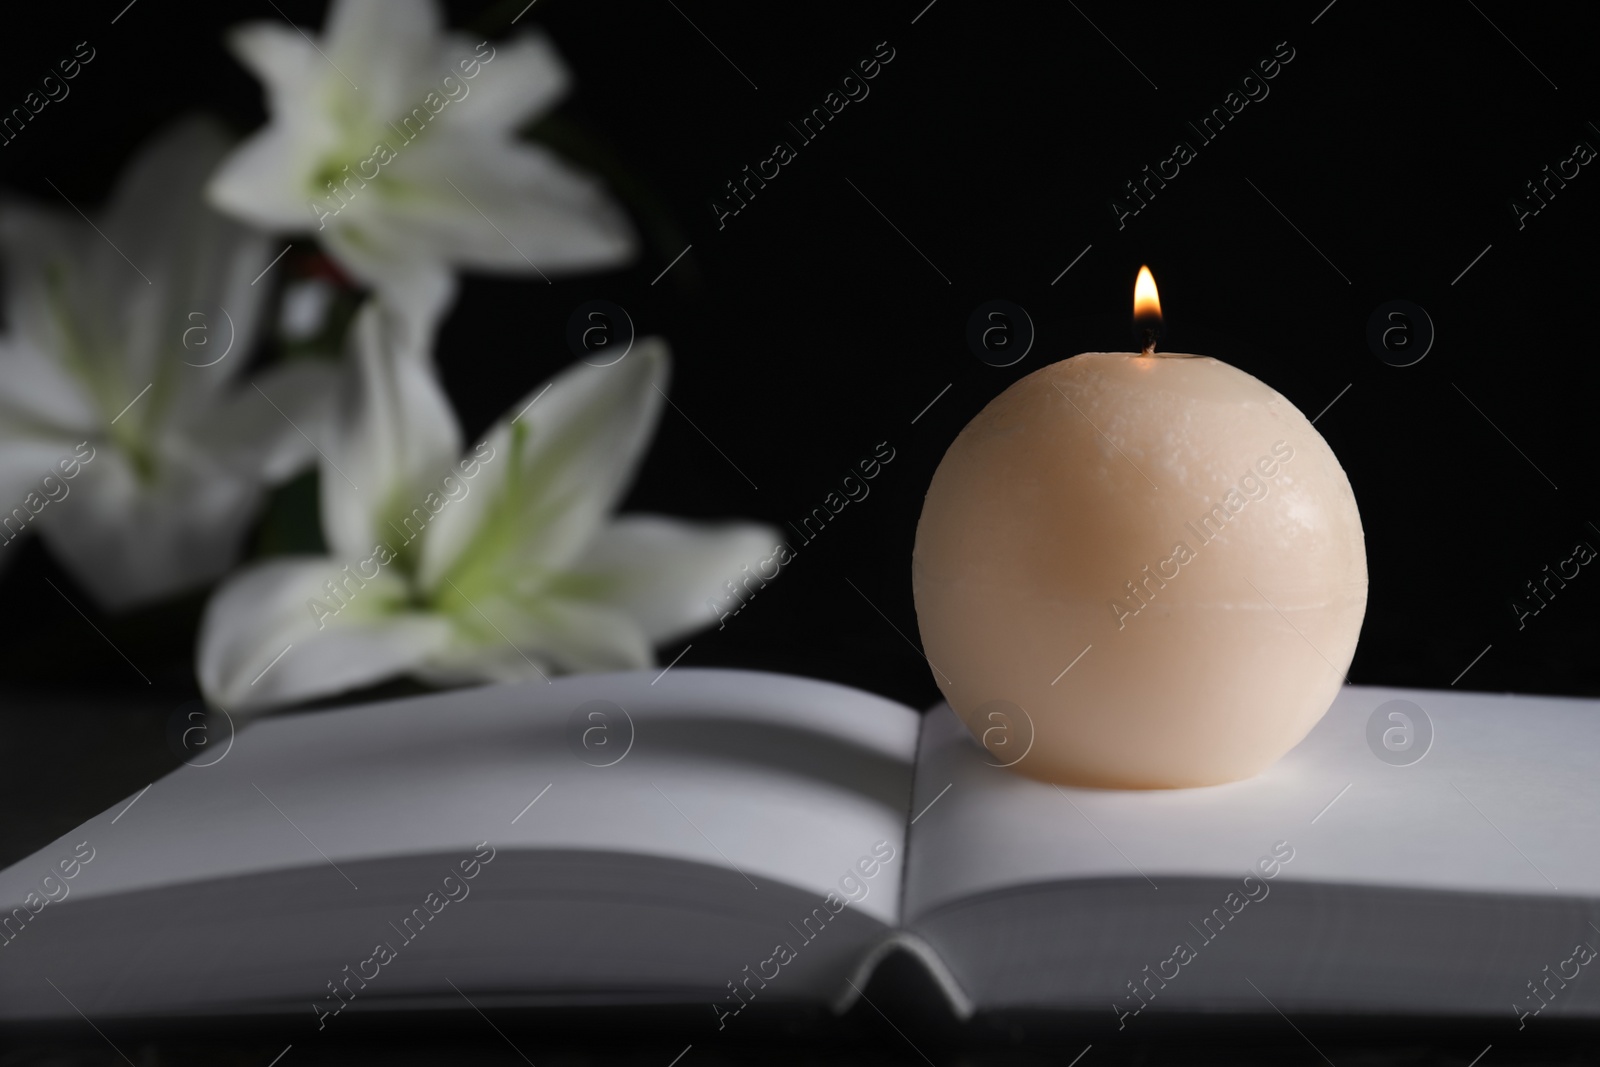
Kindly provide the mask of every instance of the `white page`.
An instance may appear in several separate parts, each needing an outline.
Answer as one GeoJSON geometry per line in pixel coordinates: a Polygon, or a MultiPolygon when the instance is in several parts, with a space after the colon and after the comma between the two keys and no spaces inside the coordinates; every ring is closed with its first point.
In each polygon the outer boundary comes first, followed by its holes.
{"type": "Polygon", "coordinates": [[[823,895],[878,841],[890,841],[896,857],[876,874],[856,910],[889,924],[897,922],[907,798],[920,717],[915,711],[859,690],[774,673],[683,669],[579,676],[519,685],[486,687],[346,709],[268,718],[240,730],[230,752],[213,766],[182,766],[128,806],[126,800],[0,874],[0,902],[9,911],[84,840],[95,855],[78,873],[63,904],[47,906],[33,921],[47,924],[52,908],[107,894],[286,867],[325,867],[329,892],[358,892],[334,866],[361,859],[434,853],[469,855],[473,844],[487,839],[496,849],[595,849],[683,858],[728,868],[730,881],[775,879],[823,895]],[[572,710],[592,698],[614,701],[632,717],[635,738],[627,756],[610,768],[585,765],[568,748],[572,710]]]}
{"type": "Polygon", "coordinates": [[[1238,879],[1278,841],[1287,841],[1295,855],[1277,877],[1297,881],[1560,896],[1600,896],[1600,766],[1600,701],[1347,686],[1309,737],[1276,764],[1250,780],[1205,788],[1141,791],[1058,788],[988,765],[994,762],[946,706],[931,712],[921,749],[913,810],[920,813],[947,784],[950,788],[911,828],[907,920],[960,898],[1007,886],[1067,879],[1146,878],[1158,888],[1165,874],[1238,879]],[[1386,764],[1367,746],[1367,720],[1378,707],[1398,698],[1423,708],[1435,731],[1430,751],[1410,767],[1386,764]]]}

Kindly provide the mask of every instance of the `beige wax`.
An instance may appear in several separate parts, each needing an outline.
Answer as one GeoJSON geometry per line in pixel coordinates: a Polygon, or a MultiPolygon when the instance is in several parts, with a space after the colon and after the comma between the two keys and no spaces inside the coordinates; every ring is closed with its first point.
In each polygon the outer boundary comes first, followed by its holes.
{"type": "Polygon", "coordinates": [[[1124,788],[1199,786],[1237,780],[1263,770],[1301,740],[1329,707],[1353,655],[1367,602],[1364,533],[1349,480],[1327,444],[1296,406],[1259,380],[1211,357],[1087,353],[1047,366],[1015,383],[980,411],[951,445],[932,479],[917,531],[912,581],[924,649],[945,698],[996,758],[1026,775],[1064,784],[1124,788]]]}

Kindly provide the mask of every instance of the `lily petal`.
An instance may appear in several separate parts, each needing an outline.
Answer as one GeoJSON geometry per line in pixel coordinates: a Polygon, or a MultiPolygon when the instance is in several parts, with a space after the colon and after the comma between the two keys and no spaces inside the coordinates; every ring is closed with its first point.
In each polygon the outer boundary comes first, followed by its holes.
{"type": "Polygon", "coordinates": [[[311,204],[311,196],[302,187],[311,163],[298,157],[310,155],[303,136],[275,123],[254,134],[221,164],[206,186],[207,201],[216,209],[269,233],[284,234],[314,229],[318,217],[311,204]]]}
{"type": "Polygon", "coordinates": [[[317,442],[326,439],[340,373],[336,366],[319,360],[302,359],[270,368],[252,380],[248,387],[218,401],[215,407],[191,426],[190,433],[194,441],[243,475],[258,476],[271,485],[283,482],[317,459],[317,442]]]}
{"type": "Polygon", "coordinates": [[[391,224],[452,261],[485,269],[549,276],[618,265],[634,254],[635,237],[626,216],[607,196],[602,185],[542,147],[484,138],[475,131],[442,123],[431,134],[434,151],[401,154],[392,165],[396,179],[429,192],[411,204],[396,203],[387,214],[391,224]]]}
{"type": "Polygon", "coordinates": [[[732,582],[742,598],[760,590],[778,573],[780,534],[771,527],[747,523],[699,524],[650,514],[620,517],[603,528],[580,560],[552,586],[551,595],[590,595],[599,603],[618,608],[637,621],[652,644],[662,644],[717,622],[724,602],[734,604],[724,583],[732,582]]]}
{"type": "MultiPolygon", "coordinates": [[[[492,47],[491,62],[480,65],[478,76],[467,83],[469,87],[457,113],[451,116],[451,125],[469,125],[496,131],[510,131],[534,121],[552,108],[570,90],[570,72],[553,44],[543,33],[531,32],[492,47]]],[[[446,65],[458,68],[461,59],[474,56],[474,47],[470,38],[452,34],[447,54],[457,58],[446,65]]]]}
{"type": "Polygon", "coordinates": [[[97,434],[102,430],[101,421],[94,405],[62,361],[51,357],[25,337],[0,339],[0,437],[8,438],[32,435],[54,437],[97,434]]]}
{"type": "Polygon", "coordinates": [[[369,553],[378,541],[397,545],[412,538],[431,518],[426,499],[454,469],[460,446],[460,429],[430,364],[426,325],[372,302],[359,311],[352,330],[352,366],[347,377],[340,427],[327,448],[320,483],[323,529],[332,552],[343,558],[358,558],[369,553]],[[419,508],[424,512],[410,528],[406,522],[419,508]]]}
{"type": "Polygon", "coordinates": [[[603,367],[578,363],[521,401],[486,434],[488,456],[469,495],[445,508],[426,530],[418,578],[423,589],[438,592],[448,577],[474,597],[490,589],[519,598],[534,597],[555,573],[578,557],[627,488],[660,414],[669,362],[667,345],[657,337],[639,340],[621,362],[603,367]]]}
{"type": "Polygon", "coordinates": [[[74,444],[70,438],[12,434],[0,424],[0,549],[9,544],[32,524],[35,508],[46,510],[55,503],[71,496],[74,484],[58,466],[60,460],[74,460],[74,444]],[[48,485],[43,481],[47,475],[53,479],[48,485]]]}
{"type": "Polygon", "coordinates": [[[345,83],[330,88],[329,79],[340,79],[327,60],[298,29],[275,22],[255,22],[234,27],[227,35],[228,49],[261,80],[266,91],[270,122],[249,138],[215,170],[206,186],[207,199],[215,208],[269,232],[303,231],[317,218],[309,203],[313,194],[325,195],[321,188],[312,188],[310,179],[319,161],[338,149],[341,139],[340,124],[323,99],[345,83]]]}
{"type": "Polygon", "coordinates": [[[11,202],[0,209],[0,250],[6,266],[5,314],[10,336],[0,357],[6,367],[0,375],[0,406],[12,406],[42,416],[86,425],[94,419],[93,406],[87,405],[66,361],[46,354],[71,351],[75,330],[86,326],[69,309],[94,305],[86,289],[83,267],[94,253],[91,243],[100,239],[77,218],[30,204],[11,202]]]}
{"type": "Polygon", "coordinates": [[[323,80],[337,73],[329,69],[328,62],[300,29],[274,21],[257,21],[236,26],[229,30],[225,41],[229,49],[241,63],[262,81],[268,93],[268,105],[275,118],[296,120],[309,116],[311,109],[301,106],[314,102],[321,91],[323,80]]]}
{"type": "Polygon", "coordinates": [[[329,64],[337,69],[338,89],[360,90],[363,107],[382,120],[397,118],[422,100],[423,92],[435,86],[447,69],[434,62],[443,27],[435,0],[335,0],[329,11],[322,37],[329,64]]]}
{"type": "MultiPolygon", "coordinates": [[[[403,309],[413,318],[435,321],[440,320],[457,293],[457,281],[448,263],[422,234],[411,232],[381,212],[351,210],[351,218],[318,234],[324,247],[354,279],[373,288],[390,308],[403,309]]],[[[354,207],[364,209],[375,205],[358,201],[354,207]]]]}
{"type": "Polygon", "coordinates": [[[386,569],[360,586],[344,585],[348,601],[335,615],[314,610],[313,603],[331,611],[339,602],[326,591],[327,581],[351,582],[330,559],[279,559],[245,570],[227,581],[209,603],[203,618],[196,661],[202,690],[209,701],[236,713],[326,696],[407,673],[447,642],[451,626],[444,618],[395,610],[407,594],[404,580],[386,569]]]}
{"type": "Polygon", "coordinates": [[[426,663],[415,673],[425,680],[443,684],[484,681],[548,680],[549,673],[629,670],[652,666],[654,659],[650,644],[636,622],[617,608],[575,600],[545,600],[531,610],[499,598],[464,605],[463,598],[451,596],[442,603],[455,621],[452,641],[431,653],[426,663]]]}
{"type": "Polygon", "coordinates": [[[135,469],[120,449],[102,442],[93,461],[83,467],[62,504],[46,507],[37,519],[43,538],[61,564],[102,605],[115,611],[192,588],[218,578],[235,561],[261,498],[260,487],[223,469],[218,459],[195,452],[180,462],[166,462],[153,476],[135,469]]]}
{"type": "MultiPolygon", "coordinates": [[[[232,141],[212,120],[192,118],[174,123],[141,149],[119,178],[101,224],[105,237],[86,265],[91,292],[114,314],[106,323],[105,348],[117,351],[127,384],[134,392],[153,382],[152,403],[129,412],[128,419],[153,419],[163,405],[206,406],[244,364],[258,327],[261,292],[249,285],[271,259],[265,237],[208,208],[202,190],[207,177],[232,147],[232,141]],[[186,367],[182,361],[205,362],[182,344],[199,321],[221,342],[226,333],[240,357],[208,368],[186,367]]],[[[73,310],[89,314],[100,309],[92,306],[73,310]]]]}

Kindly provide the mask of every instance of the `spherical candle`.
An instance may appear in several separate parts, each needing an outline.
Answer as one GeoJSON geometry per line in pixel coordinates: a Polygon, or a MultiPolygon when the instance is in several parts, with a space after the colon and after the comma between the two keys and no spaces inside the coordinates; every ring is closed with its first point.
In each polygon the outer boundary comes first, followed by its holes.
{"type": "Polygon", "coordinates": [[[1023,774],[1057,783],[1114,788],[1164,788],[1216,784],[1250,776],[1271,764],[1302,739],[1329,707],[1353,655],[1368,596],[1364,538],[1353,491],[1333,452],[1298,408],[1259,380],[1218,360],[1200,356],[1085,353],[1043,368],[1013,384],[979,413],[951,445],[932,479],[917,530],[913,567],[915,602],[924,648],[944,697],[995,758],[1023,774]]]}

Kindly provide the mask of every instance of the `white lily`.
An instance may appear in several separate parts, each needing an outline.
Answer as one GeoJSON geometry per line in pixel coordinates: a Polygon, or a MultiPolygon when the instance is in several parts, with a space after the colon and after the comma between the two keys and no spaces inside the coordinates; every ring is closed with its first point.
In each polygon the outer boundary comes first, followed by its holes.
{"type": "Polygon", "coordinates": [[[653,431],[664,398],[669,354],[660,339],[642,339],[614,366],[575,365],[510,409],[474,450],[462,456],[459,427],[432,372],[417,322],[369,304],[355,319],[343,436],[331,441],[321,466],[321,516],[330,557],[288,557],[256,565],[228,579],[208,605],[199,640],[198,671],[206,698],[232,712],[299,702],[407,674],[434,683],[536,679],[552,673],[647,667],[654,662],[653,647],[718,621],[708,602],[775,550],[776,531],[748,523],[701,525],[647,514],[611,518],[653,431]]]}
{"type": "Polygon", "coordinates": [[[318,433],[333,368],[304,362],[255,376],[253,389],[235,381],[248,359],[267,285],[250,284],[271,260],[266,240],[207,208],[201,186],[231,143],[211,124],[190,119],[159,136],[128,165],[98,223],[74,213],[12,204],[0,210],[0,249],[6,273],[5,309],[9,332],[0,341],[0,513],[3,543],[35,524],[62,565],[105,607],[119,609],[166,596],[214,579],[231,565],[268,484],[288,478],[314,454],[305,433],[318,433]],[[75,453],[80,460],[69,479],[59,461],[75,453]]]}
{"type": "Polygon", "coordinates": [[[630,258],[635,241],[625,217],[594,181],[544,148],[516,141],[515,129],[544,113],[566,92],[571,79],[550,42],[529,32],[498,46],[443,31],[435,0],[334,0],[320,41],[278,21],[248,24],[234,29],[229,41],[238,58],[266,84],[270,121],[225,162],[208,190],[218,208],[272,232],[313,231],[328,252],[357,278],[377,289],[393,305],[437,314],[453,293],[452,266],[546,274],[614,265],[630,258]]]}

